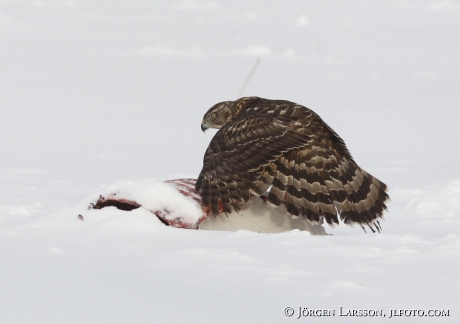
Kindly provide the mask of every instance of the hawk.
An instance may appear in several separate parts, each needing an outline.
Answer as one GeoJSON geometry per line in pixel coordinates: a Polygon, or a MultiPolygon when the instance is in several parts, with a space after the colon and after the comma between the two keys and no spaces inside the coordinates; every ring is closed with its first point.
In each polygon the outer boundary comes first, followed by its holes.
{"type": "Polygon", "coordinates": [[[231,213],[232,207],[237,212],[242,204],[249,202],[251,194],[262,195],[268,192],[266,198],[271,205],[278,206],[284,202],[288,214],[295,218],[301,215],[316,225],[324,220],[332,227],[339,224],[339,218],[347,225],[359,224],[363,228],[367,225],[373,232],[381,230],[379,220],[387,208],[385,204],[389,199],[386,185],[357,165],[340,136],[313,111],[301,105],[286,100],[271,100],[258,97],[245,97],[232,101],[226,101],[215,104],[205,113],[201,126],[203,131],[209,128],[219,129],[211,141],[204,155],[203,167],[197,180],[195,188],[201,194],[203,208],[210,208],[214,215],[220,212],[231,213]]]}

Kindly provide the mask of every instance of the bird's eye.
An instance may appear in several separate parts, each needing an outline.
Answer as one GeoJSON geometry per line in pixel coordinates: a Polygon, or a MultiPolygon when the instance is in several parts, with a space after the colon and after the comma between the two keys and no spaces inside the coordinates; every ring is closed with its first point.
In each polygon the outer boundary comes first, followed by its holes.
{"type": "Polygon", "coordinates": [[[211,117],[214,119],[217,117],[216,113],[212,113],[211,117]]]}

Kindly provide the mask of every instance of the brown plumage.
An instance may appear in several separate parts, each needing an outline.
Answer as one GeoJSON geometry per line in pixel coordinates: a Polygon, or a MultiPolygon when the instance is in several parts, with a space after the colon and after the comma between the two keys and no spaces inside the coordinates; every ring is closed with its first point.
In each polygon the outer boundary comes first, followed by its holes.
{"type": "Polygon", "coordinates": [[[359,167],[353,159],[344,142],[315,112],[303,106],[285,100],[272,100],[255,97],[244,97],[234,101],[221,102],[211,107],[205,115],[201,126],[203,131],[208,128],[220,128],[211,141],[204,157],[203,167],[196,183],[196,190],[201,192],[203,207],[210,207],[213,214],[223,211],[230,214],[233,207],[237,211],[239,204],[249,201],[251,192],[260,196],[268,191],[268,202],[278,207],[283,202],[289,214],[294,217],[303,216],[315,224],[325,219],[330,226],[338,224],[340,218],[345,224],[352,225],[356,223],[380,231],[379,219],[387,208],[385,203],[389,198],[386,185],[359,167]]]}

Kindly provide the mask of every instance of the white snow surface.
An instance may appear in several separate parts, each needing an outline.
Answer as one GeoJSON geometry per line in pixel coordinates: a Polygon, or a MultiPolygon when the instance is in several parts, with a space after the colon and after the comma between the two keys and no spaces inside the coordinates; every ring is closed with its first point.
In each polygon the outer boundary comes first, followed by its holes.
{"type": "Polygon", "coordinates": [[[142,208],[152,211],[163,210],[168,210],[168,219],[176,219],[181,218],[186,222],[193,223],[198,221],[203,215],[200,205],[192,199],[181,194],[175,189],[173,185],[154,179],[147,179],[139,181],[119,181],[106,187],[101,195],[107,197],[110,195],[115,195],[131,201],[134,201],[142,206],[142,208]]]}
{"type": "MultiPolygon", "coordinates": [[[[460,139],[460,76],[460,3],[454,0],[330,1],[223,1],[213,0],[161,1],[17,0],[0,2],[0,99],[2,116],[0,120],[0,323],[281,323],[307,321],[334,323],[362,321],[354,317],[338,315],[339,309],[382,309],[389,317],[391,309],[450,309],[450,317],[401,317],[389,319],[398,322],[457,323],[460,319],[460,278],[460,150],[455,146],[460,139]],[[99,210],[87,210],[101,192],[127,178],[135,183],[180,178],[197,178],[205,150],[215,131],[201,132],[200,123],[206,110],[219,101],[236,99],[241,91],[246,95],[291,100],[313,109],[344,139],[359,166],[389,185],[391,200],[380,234],[364,233],[361,228],[341,225],[318,237],[299,229],[271,235],[252,231],[210,231],[178,229],[164,226],[152,213],[142,208],[127,212],[110,207],[99,210]],[[298,307],[337,310],[335,317],[298,317],[298,307]],[[245,88],[241,88],[258,59],[259,65],[245,88]],[[294,306],[295,314],[286,318],[283,309],[294,306]]],[[[126,190],[138,196],[149,191],[136,185],[126,190]]],[[[381,317],[365,318],[366,322],[379,322],[381,317]]]]}

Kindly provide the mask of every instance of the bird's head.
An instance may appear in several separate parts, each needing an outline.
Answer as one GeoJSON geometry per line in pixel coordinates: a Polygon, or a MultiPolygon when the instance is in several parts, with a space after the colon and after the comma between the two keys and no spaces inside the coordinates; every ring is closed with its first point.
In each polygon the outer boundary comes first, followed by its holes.
{"type": "Polygon", "coordinates": [[[234,103],[233,101],[225,101],[216,104],[209,109],[204,115],[203,120],[201,124],[201,128],[203,132],[209,128],[214,128],[219,129],[223,126],[234,117],[232,113],[232,107],[234,103]]]}
{"type": "Polygon", "coordinates": [[[237,116],[238,116],[241,111],[252,103],[261,99],[257,97],[244,97],[234,101],[226,101],[218,103],[211,107],[204,115],[203,120],[201,124],[201,128],[203,132],[209,128],[214,128],[219,129],[223,127],[226,123],[230,121],[237,116]]]}

